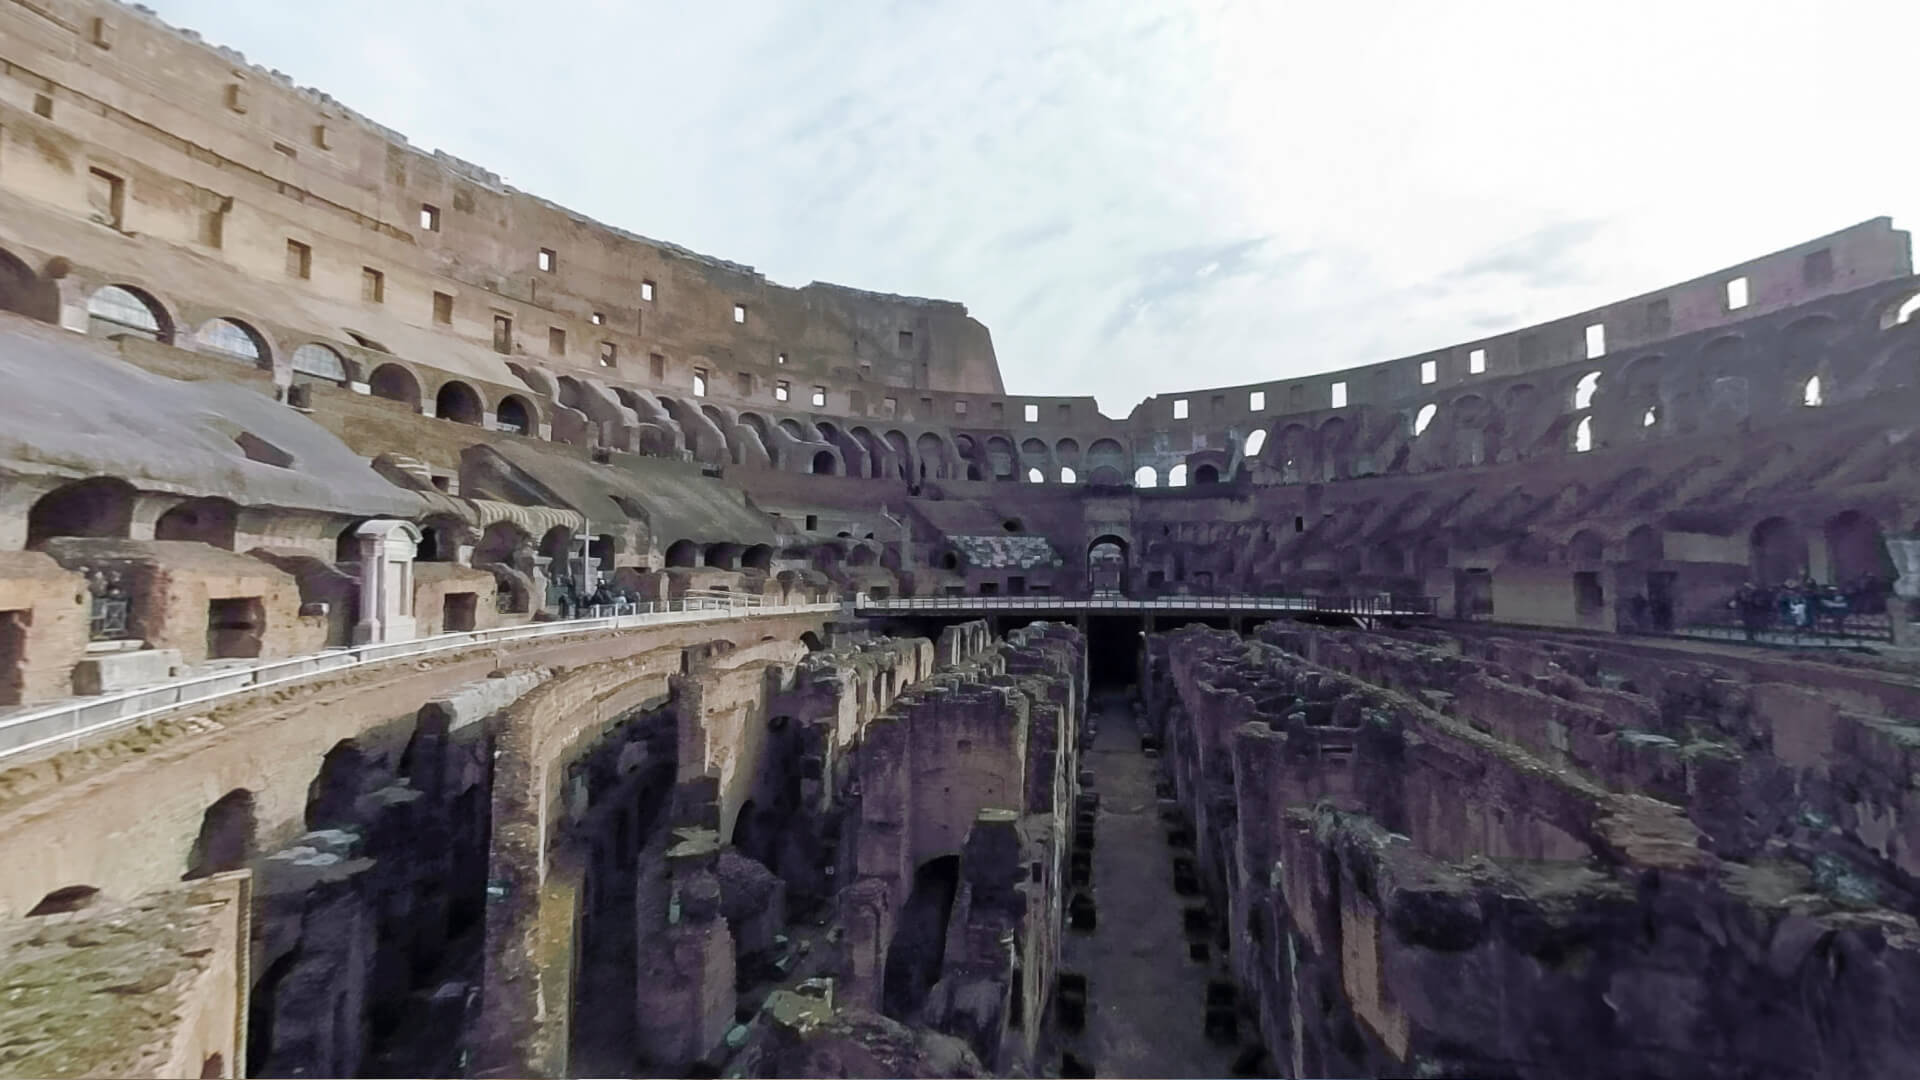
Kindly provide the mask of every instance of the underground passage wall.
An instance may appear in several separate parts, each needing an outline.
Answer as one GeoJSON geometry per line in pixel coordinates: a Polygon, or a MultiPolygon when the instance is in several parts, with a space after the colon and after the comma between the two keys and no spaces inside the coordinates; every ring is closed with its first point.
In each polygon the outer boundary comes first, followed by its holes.
{"type": "Polygon", "coordinates": [[[1199,876],[1230,919],[1231,964],[1275,1059],[1295,1075],[1728,1076],[1900,1075],[1914,1059],[1909,1027],[1897,1019],[1920,974],[1905,762],[1912,689],[1902,681],[1803,660],[1753,664],[1599,643],[1437,631],[1378,634],[1274,625],[1249,638],[1196,627],[1151,638],[1146,715],[1162,734],[1179,803],[1194,825],[1199,876]]]}

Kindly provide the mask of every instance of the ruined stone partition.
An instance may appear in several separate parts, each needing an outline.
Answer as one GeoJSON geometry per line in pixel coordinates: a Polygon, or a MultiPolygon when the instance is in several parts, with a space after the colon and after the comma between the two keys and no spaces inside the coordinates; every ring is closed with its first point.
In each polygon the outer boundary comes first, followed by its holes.
{"type": "Polygon", "coordinates": [[[962,1038],[988,1067],[999,1070],[1033,1067],[1059,951],[1077,780],[1078,731],[1085,718],[1085,651],[1080,634],[1061,625],[1036,624],[1009,634],[1005,642],[971,655],[967,642],[980,640],[980,632],[965,625],[943,632],[940,653],[965,657],[910,690],[867,729],[848,769],[850,879],[838,897],[846,969],[835,989],[838,1000],[962,1038]]]}
{"type": "Polygon", "coordinates": [[[1899,860],[1908,725],[1884,711],[1911,693],[1901,684],[1807,663],[1741,668],[1574,641],[1543,643],[1472,633],[1375,634],[1273,625],[1251,639],[1198,627],[1150,637],[1143,695],[1164,742],[1179,801],[1194,822],[1204,883],[1230,913],[1232,970],[1255,1000],[1261,1034],[1284,1069],[1301,1076],[1772,1077],[1903,1074],[1919,1049],[1902,1015],[1920,993],[1920,937],[1914,880],[1899,860]]]}

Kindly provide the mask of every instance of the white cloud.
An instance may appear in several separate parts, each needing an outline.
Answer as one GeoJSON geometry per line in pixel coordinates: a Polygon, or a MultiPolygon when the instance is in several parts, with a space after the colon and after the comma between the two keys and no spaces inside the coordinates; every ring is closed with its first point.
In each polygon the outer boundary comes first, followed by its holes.
{"type": "Polygon", "coordinates": [[[306,7],[219,0],[157,0],[161,15],[319,88],[414,139],[487,166],[517,185],[614,224],[754,266],[790,285],[815,279],[964,301],[991,329],[1012,391],[1099,394],[1111,414],[1154,392],[1284,377],[1416,352],[1594,306],[1887,212],[1912,225],[1920,153],[1906,101],[1920,14],[1894,3],[1626,3],[1588,10],[1499,0],[1464,6],[1391,1],[1309,6],[1226,0],[1170,6],[1134,0],[793,4],[767,0],[700,6],[596,0],[547,0],[536,17],[506,0],[346,0],[306,7]]]}

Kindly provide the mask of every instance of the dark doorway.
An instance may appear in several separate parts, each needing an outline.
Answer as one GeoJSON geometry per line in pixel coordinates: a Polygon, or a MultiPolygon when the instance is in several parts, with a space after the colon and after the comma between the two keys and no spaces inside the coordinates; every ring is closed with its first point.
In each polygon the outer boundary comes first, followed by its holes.
{"type": "Polygon", "coordinates": [[[1469,619],[1490,617],[1494,611],[1491,571],[1484,569],[1466,569],[1455,572],[1455,614],[1457,618],[1469,619]]]}
{"type": "Polygon", "coordinates": [[[1139,678],[1139,664],[1143,627],[1142,620],[1137,616],[1093,616],[1088,618],[1087,633],[1089,679],[1092,686],[1119,688],[1133,684],[1139,678]]]}
{"type": "Polygon", "coordinates": [[[218,598],[209,602],[206,645],[208,659],[235,658],[255,658],[261,655],[264,632],[264,606],[261,597],[218,598]]]}
{"type": "Polygon", "coordinates": [[[1674,625],[1674,612],[1676,573],[1669,571],[1647,573],[1648,615],[1652,628],[1659,631],[1670,631],[1674,625]]]}
{"type": "Polygon", "coordinates": [[[190,852],[189,866],[182,880],[191,880],[242,868],[253,855],[255,824],[254,798],[248,789],[236,789],[219,798],[203,815],[203,823],[190,852]]]}
{"type": "Polygon", "coordinates": [[[960,861],[956,854],[928,860],[915,873],[913,886],[897,924],[886,955],[882,993],[882,1012],[889,1017],[910,1022],[919,1011],[941,974],[951,907],[959,883],[960,861]]]}
{"type": "Polygon", "coordinates": [[[442,628],[444,632],[467,632],[476,629],[477,605],[477,593],[451,593],[445,595],[443,601],[443,617],[442,628]]]}

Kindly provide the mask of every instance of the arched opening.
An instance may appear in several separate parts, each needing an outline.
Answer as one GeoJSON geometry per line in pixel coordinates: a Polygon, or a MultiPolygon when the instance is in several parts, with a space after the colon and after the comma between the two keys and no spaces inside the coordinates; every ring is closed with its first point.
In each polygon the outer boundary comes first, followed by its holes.
{"type": "Polygon", "coordinates": [[[1887,326],[1904,324],[1912,320],[1916,314],[1920,314],[1920,292],[1907,299],[1892,311],[1888,321],[1882,325],[1887,326]]]}
{"type": "Polygon", "coordinates": [[[389,363],[376,368],[369,377],[369,390],[372,396],[403,403],[416,412],[420,410],[422,398],[421,387],[412,373],[402,365],[389,363]]]}
{"type": "Polygon", "coordinates": [[[1087,553],[1089,591],[1095,594],[1108,593],[1125,593],[1128,582],[1128,548],[1125,540],[1116,536],[1108,535],[1097,538],[1089,545],[1087,553]]]}
{"type": "Polygon", "coordinates": [[[1072,484],[1077,483],[1077,475],[1074,469],[1066,466],[1062,466],[1059,471],[1059,482],[1063,484],[1072,484]]]}
{"type": "Polygon", "coordinates": [[[717,542],[706,546],[703,553],[703,564],[709,567],[731,570],[738,569],[741,549],[739,545],[725,542],[717,542]]]}
{"type": "Polygon", "coordinates": [[[470,386],[458,380],[451,380],[440,387],[435,398],[435,412],[438,417],[462,424],[481,425],[484,415],[484,409],[478,393],[470,386]]]}
{"type": "Polygon", "coordinates": [[[75,885],[57,889],[47,894],[32,908],[26,912],[27,918],[78,911],[92,905],[100,897],[100,889],[85,885],[75,885]]]}
{"type": "Polygon", "coordinates": [[[1034,484],[1041,484],[1045,483],[1045,476],[1041,469],[1037,467],[1030,467],[1027,472],[1027,482],[1034,484]]]}
{"type": "Polygon", "coordinates": [[[530,554],[533,546],[530,536],[519,526],[509,521],[497,521],[486,528],[471,557],[472,565],[479,566],[495,563],[515,564],[521,552],[530,554]]]}
{"type": "Polygon", "coordinates": [[[1808,407],[1819,407],[1824,403],[1821,379],[1817,374],[1808,378],[1802,387],[1801,401],[1802,405],[1808,407]]]}
{"type": "Polygon", "coordinates": [[[1604,558],[1604,541],[1599,534],[1591,530],[1581,530],[1570,539],[1568,547],[1568,561],[1576,565],[1590,566],[1600,564],[1604,558]]]}
{"type": "Polygon", "coordinates": [[[500,401],[496,411],[496,429],[523,435],[530,434],[532,430],[532,411],[526,402],[517,395],[508,395],[500,401]]]}
{"type": "Polygon", "coordinates": [[[1135,488],[1150,489],[1158,487],[1158,473],[1151,465],[1142,465],[1134,473],[1134,484],[1135,488]]]}
{"type": "Polygon", "coordinates": [[[1591,408],[1601,376],[1599,371],[1585,373],[1577,382],[1573,393],[1572,408],[1577,411],[1591,408]]]}
{"type": "Polygon", "coordinates": [[[675,542],[669,546],[665,553],[665,565],[669,567],[696,567],[700,554],[700,549],[692,540],[684,539],[675,542]]]}
{"type": "Polygon", "coordinates": [[[800,640],[809,652],[818,652],[824,650],[824,643],[817,633],[813,631],[805,631],[800,636],[800,640]]]}
{"type": "Polygon", "coordinates": [[[1437,404],[1429,403],[1422,406],[1417,413],[1414,422],[1412,431],[1415,436],[1423,434],[1437,414],[1437,404]]]}
{"type": "Polygon", "coordinates": [[[130,335],[170,345],[173,338],[171,322],[162,306],[147,293],[129,286],[110,285],[97,290],[88,300],[89,334],[104,337],[130,335]]]}
{"type": "Polygon", "coordinates": [[[297,347],[290,358],[292,371],[297,374],[303,374],[335,383],[347,382],[348,375],[344,359],[330,347],[317,343],[310,342],[297,347]]]}
{"type": "Polygon", "coordinates": [[[159,518],[155,527],[155,539],[163,540],[196,541],[227,550],[234,550],[237,521],[237,506],[225,498],[209,497],[189,500],[170,509],[159,518]]]}
{"type": "Polygon", "coordinates": [[[1173,466],[1168,472],[1167,483],[1168,488],[1182,488],[1188,485],[1188,466],[1184,463],[1180,463],[1173,466]]]}
{"type": "Polygon", "coordinates": [[[1197,485],[1206,485],[1219,483],[1219,470],[1212,464],[1203,464],[1195,469],[1193,473],[1193,483],[1197,485]]]}
{"type": "Polygon", "coordinates": [[[740,565],[744,568],[756,569],[762,571],[769,571],[773,550],[770,545],[759,544],[747,547],[741,556],[740,565]]]}
{"type": "Polygon", "coordinates": [[[1243,449],[1243,456],[1249,458],[1257,457],[1263,451],[1267,436],[1266,428],[1256,430],[1247,436],[1243,449]]]}
{"type": "Polygon", "coordinates": [[[1573,451],[1577,453],[1589,452],[1593,448],[1592,417],[1581,417],[1576,425],[1572,445],[1573,451]]]}
{"type": "Polygon", "coordinates": [[[202,825],[192,846],[183,880],[192,880],[243,868],[254,854],[256,824],[254,798],[252,791],[243,788],[232,790],[211,805],[204,814],[202,825]]]}
{"type": "Polygon", "coordinates": [[[1828,582],[1850,589],[1865,585],[1875,588],[1891,584],[1897,573],[1887,553],[1881,527],[1874,518],[1860,511],[1848,510],[1828,519],[1823,530],[1828,558],[1828,582]]]}
{"type": "Polygon", "coordinates": [[[135,491],[131,485],[115,478],[97,477],[65,485],[40,497],[29,510],[27,544],[28,549],[39,549],[47,540],[58,537],[126,538],[130,533],[135,491]]]}
{"type": "Polygon", "coordinates": [[[1807,540],[1798,527],[1784,518],[1776,517],[1764,520],[1753,528],[1750,538],[1750,561],[1756,584],[1769,587],[1800,579],[1807,571],[1809,563],[1807,540]]]}
{"type": "Polygon", "coordinates": [[[882,1013],[906,1021],[917,1014],[942,972],[949,918],[960,878],[960,858],[955,854],[927,860],[915,872],[911,890],[900,913],[885,959],[882,990],[882,1013]]]}
{"type": "Polygon", "coordinates": [[[1641,525],[1632,530],[1625,539],[1623,547],[1625,559],[1630,562],[1645,562],[1658,561],[1663,558],[1663,542],[1659,532],[1649,525],[1641,525]]]}
{"type": "Polygon", "coordinates": [[[209,320],[196,334],[196,343],[201,350],[244,362],[252,366],[270,366],[270,357],[264,338],[249,325],[235,319],[222,317],[209,320]]]}
{"type": "Polygon", "coordinates": [[[305,814],[306,827],[310,830],[354,827],[358,822],[355,807],[367,779],[367,758],[352,739],[345,739],[334,745],[324,757],[320,769],[309,786],[305,814]]]}
{"type": "Polygon", "coordinates": [[[810,472],[817,475],[835,475],[838,470],[838,460],[831,451],[817,451],[813,456],[810,472]]]}

